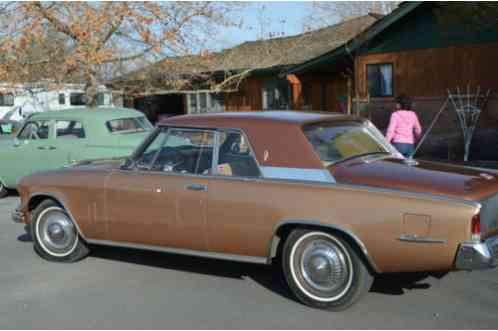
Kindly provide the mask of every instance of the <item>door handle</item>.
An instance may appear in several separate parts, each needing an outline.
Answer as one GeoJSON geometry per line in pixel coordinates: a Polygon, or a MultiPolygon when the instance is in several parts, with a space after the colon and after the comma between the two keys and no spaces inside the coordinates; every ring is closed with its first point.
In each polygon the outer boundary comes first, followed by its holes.
{"type": "Polygon", "coordinates": [[[48,149],[50,150],[54,150],[57,148],[54,146],[49,146],[48,149]]]}
{"type": "Polygon", "coordinates": [[[185,187],[186,190],[201,191],[207,191],[208,189],[209,188],[205,185],[199,184],[192,183],[194,184],[187,184],[185,187]]]}
{"type": "Polygon", "coordinates": [[[38,146],[40,147],[37,147],[37,149],[42,150],[46,150],[46,147],[42,146],[38,146]]]}

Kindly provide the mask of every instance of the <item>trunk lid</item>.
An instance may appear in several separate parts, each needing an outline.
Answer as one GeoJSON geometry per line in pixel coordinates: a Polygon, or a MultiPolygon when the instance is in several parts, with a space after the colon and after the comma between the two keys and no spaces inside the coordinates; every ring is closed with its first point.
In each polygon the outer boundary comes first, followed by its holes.
{"type": "Polygon", "coordinates": [[[490,171],[474,169],[427,161],[418,161],[416,165],[408,165],[401,159],[374,159],[369,161],[366,157],[337,164],[330,167],[330,172],[339,183],[346,183],[396,189],[413,192],[428,193],[475,201],[483,200],[498,193],[498,175],[490,171]]]}
{"type": "Polygon", "coordinates": [[[478,202],[482,205],[480,213],[481,221],[481,233],[485,235],[496,232],[498,216],[498,174],[487,170],[475,169],[427,161],[420,161],[415,165],[407,165],[404,160],[391,158],[385,159],[376,159],[360,158],[331,166],[329,170],[338,183],[354,184],[402,190],[408,192],[425,193],[478,202]]]}

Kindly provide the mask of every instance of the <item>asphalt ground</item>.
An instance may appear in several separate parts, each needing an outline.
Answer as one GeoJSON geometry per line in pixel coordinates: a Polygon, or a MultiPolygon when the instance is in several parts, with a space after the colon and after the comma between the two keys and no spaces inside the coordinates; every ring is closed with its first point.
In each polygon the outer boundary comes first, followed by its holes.
{"type": "Polygon", "coordinates": [[[156,329],[214,328],[225,329],[369,329],[373,328],[392,329],[498,329],[498,269],[475,272],[456,272],[445,275],[401,274],[382,276],[376,280],[370,293],[349,310],[337,313],[312,309],[295,301],[280,278],[273,273],[271,267],[119,248],[95,247],[91,256],[75,264],[60,264],[44,261],[34,253],[30,236],[25,233],[23,225],[11,222],[10,214],[18,202],[18,197],[9,197],[0,201],[0,328],[81,329],[95,328],[102,329],[156,329]]]}

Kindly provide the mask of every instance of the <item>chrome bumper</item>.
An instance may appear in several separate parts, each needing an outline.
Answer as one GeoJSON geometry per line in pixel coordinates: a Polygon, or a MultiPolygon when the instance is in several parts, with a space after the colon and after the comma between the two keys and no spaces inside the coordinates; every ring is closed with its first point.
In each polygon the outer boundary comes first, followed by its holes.
{"type": "Polygon", "coordinates": [[[14,212],[12,212],[11,216],[13,221],[16,223],[24,223],[24,219],[25,215],[19,210],[19,206],[18,208],[16,208],[14,212]]]}
{"type": "Polygon", "coordinates": [[[455,261],[455,268],[463,270],[475,270],[492,268],[498,266],[498,237],[493,237],[479,243],[467,242],[460,244],[455,261]]]}

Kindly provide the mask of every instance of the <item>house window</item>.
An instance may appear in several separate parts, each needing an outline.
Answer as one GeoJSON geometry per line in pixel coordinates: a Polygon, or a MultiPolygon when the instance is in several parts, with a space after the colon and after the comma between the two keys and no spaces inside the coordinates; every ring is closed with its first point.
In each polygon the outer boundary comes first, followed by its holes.
{"type": "Polygon", "coordinates": [[[70,104],[73,106],[81,106],[86,105],[85,98],[86,100],[85,94],[83,93],[71,93],[70,96],[70,104]]]}
{"type": "Polygon", "coordinates": [[[58,101],[60,105],[65,105],[65,95],[64,93],[60,93],[58,96],[58,101]]]}
{"type": "Polygon", "coordinates": [[[283,110],[290,109],[291,92],[290,88],[289,83],[286,79],[276,80],[266,81],[263,86],[262,90],[263,106],[263,110],[283,110]]]}
{"type": "Polygon", "coordinates": [[[200,93],[199,96],[199,112],[204,113],[207,111],[207,93],[200,93]]]}
{"type": "Polygon", "coordinates": [[[211,96],[211,100],[210,111],[213,112],[222,112],[224,109],[224,94],[220,93],[213,93],[209,96],[211,96]]]}
{"type": "Polygon", "coordinates": [[[204,92],[200,92],[198,93],[192,93],[188,94],[188,108],[187,113],[190,114],[202,113],[211,112],[224,112],[224,94],[219,94],[204,92]]]}
{"type": "Polygon", "coordinates": [[[107,92],[98,92],[96,96],[96,102],[97,106],[106,106],[111,105],[111,93],[107,92]]]}
{"type": "Polygon", "coordinates": [[[189,108],[188,113],[196,113],[198,112],[197,107],[197,94],[196,94],[193,93],[188,95],[189,101],[189,108]]]}
{"type": "Polygon", "coordinates": [[[14,95],[11,93],[6,93],[4,94],[0,94],[0,106],[13,106],[14,104],[14,95]]]}
{"type": "Polygon", "coordinates": [[[383,63],[379,64],[367,64],[367,72],[368,92],[371,97],[386,97],[393,96],[393,63],[383,63]]]}

